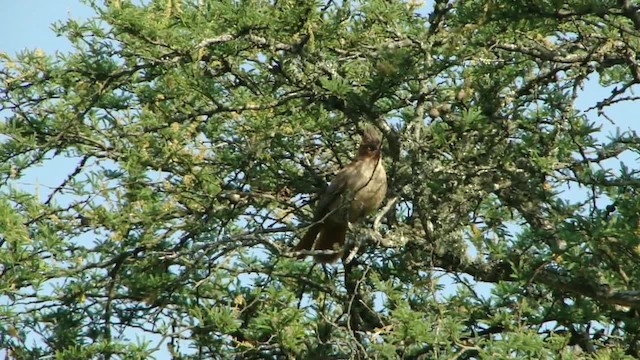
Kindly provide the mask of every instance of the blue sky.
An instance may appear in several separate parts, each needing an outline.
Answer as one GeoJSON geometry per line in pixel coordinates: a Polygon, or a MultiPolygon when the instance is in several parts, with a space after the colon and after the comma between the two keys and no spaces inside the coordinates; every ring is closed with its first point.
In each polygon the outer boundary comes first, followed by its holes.
{"type": "MultiPolygon", "coordinates": [[[[59,51],[66,52],[72,50],[70,44],[65,38],[57,37],[51,30],[51,22],[68,18],[82,19],[92,16],[92,10],[78,0],[4,0],[0,13],[0,51],[8,53],[12,55],[26,48],[32,49],[39,48],[48,53],[59,51]]],[[[604,140],[607,134],[614,132],[618,126],[622,131],[632,129],[640,132],[640,123],[632,121],[637,117],[636,103],[621,103],[610,109],[607,113],[616,121],[615,126],[599,116],[593,111],[588,114],[590,119],[603,126],[603,131],[600,136],[604,140]]],[[[46,167],[30,173],[30,178],[24,180],[23,186],[36,186],[40,184],[53,186],[58,184],[61,180],[76,165],[75,161],[56,160],[56,165],[50,164],[46,167]]],[[[601,88],[593,78],[586,85],[577,102],[578,109],[586,109],[610,94],[611,88],[601,88]]],[[[631,167],[637,167],[638,160],[636,155],[627,153],[622,155],[618,160],[611,160],[608,164],[615,168],[619,161],[624,161],[631,167]]],[[[584,196],[582,190],[572,189],[565,193],[565,197],[574,200],[584,196]]],[[[162,351],[158,354],[157,359],[169,359],[163,346],[162,351]]],[[[135,341],[136,334],[131,334],[130,339],[135,341]]],[[[0,349],[0,358],[4,354],[0,349]]]]}
{"type": "Polygon", "coordinates": [[[0,11],[0,44],[0,50],[11,54],[26,48],[39,48],[48,53],[58,50],[67,51],[71,49],[70,44],[65,38],[57,37],[51,30],[50,24],[54,21],[69,18],[79,19],[88,17],[93,14],[92,9],[76,0],[3,0],[2,5],[2,11],[0,11]]]}

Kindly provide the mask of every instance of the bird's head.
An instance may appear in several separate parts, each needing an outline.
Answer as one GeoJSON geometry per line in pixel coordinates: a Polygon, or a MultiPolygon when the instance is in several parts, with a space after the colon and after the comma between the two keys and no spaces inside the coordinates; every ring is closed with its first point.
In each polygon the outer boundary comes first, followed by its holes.
{"type": "Polygon", "coordinates": [[[379,158],[381,154],[381,137],[377,130],[371,126],[367,125],[364,129],[362,135],[362,141],[358,151],[358,157],[364,157],[379,158]]]}

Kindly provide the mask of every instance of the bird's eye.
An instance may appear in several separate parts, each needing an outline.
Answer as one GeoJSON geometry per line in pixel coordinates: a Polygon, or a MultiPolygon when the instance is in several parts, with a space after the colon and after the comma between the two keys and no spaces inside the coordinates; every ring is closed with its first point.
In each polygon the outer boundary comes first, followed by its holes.
{"type": "Polygon", "coordinates": [[[377,150],[377,146],[373,145],[368,145],[368,149],[369,151],[373,151],[377,150]]]}

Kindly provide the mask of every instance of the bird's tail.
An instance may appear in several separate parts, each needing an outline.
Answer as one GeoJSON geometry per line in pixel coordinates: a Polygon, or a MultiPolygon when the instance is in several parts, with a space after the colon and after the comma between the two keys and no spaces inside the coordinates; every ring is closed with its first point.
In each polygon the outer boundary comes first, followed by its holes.
{"type": "Polygon", "coordinates": [[[320,229],[318,238],[315,242],[314,250],[339,250],[339,253],[328,255],[314,255],[314,261],[321,263],[332,263],[342,256],[342,253],[345,242],[345,238],[348,228],[347,224],[338,224],[333,223],[329,224],[326,224],[320,229]]]}

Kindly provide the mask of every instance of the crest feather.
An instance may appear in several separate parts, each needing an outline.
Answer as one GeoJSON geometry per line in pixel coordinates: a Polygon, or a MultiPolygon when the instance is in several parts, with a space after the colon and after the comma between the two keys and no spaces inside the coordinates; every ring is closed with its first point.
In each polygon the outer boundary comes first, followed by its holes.
{"type": "Polygon", "coordinates": [[[362,136],[362,143],[365,144],[374,144],[378,146],[378,148],[381,142],[381,136],[379,132],[372,126],[370,125],[365,125],[363,129],[362,136]]]}

